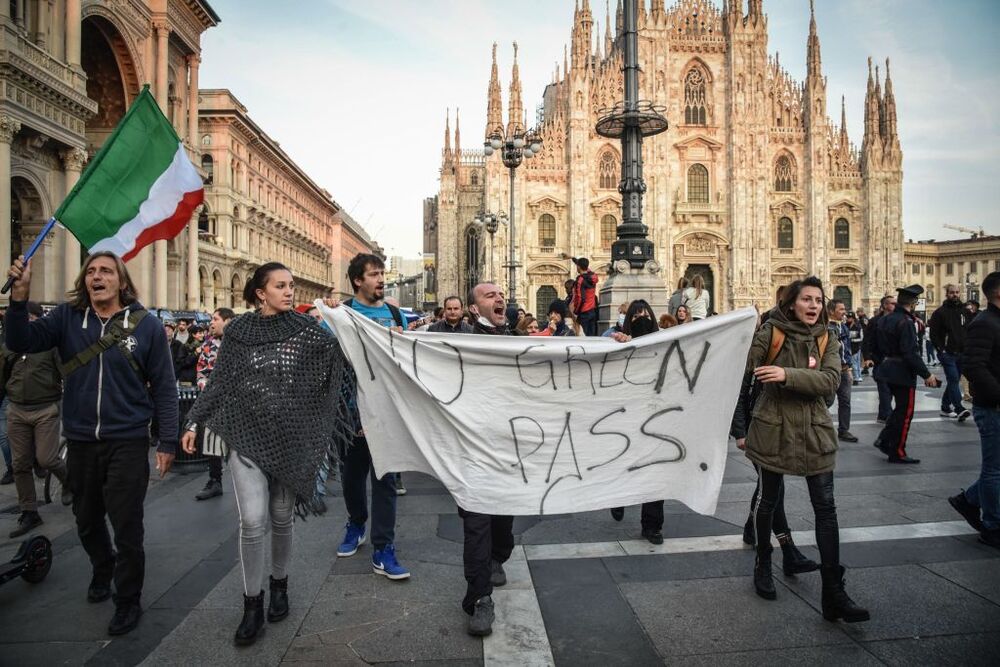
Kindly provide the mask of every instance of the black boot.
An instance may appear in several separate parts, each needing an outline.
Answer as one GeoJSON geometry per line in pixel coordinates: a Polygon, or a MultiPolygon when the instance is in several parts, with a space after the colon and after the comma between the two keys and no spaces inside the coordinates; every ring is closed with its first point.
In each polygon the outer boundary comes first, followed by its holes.
{"type": "Polygon", "coordinates": [[[811,572],[819,569],[819,565],[814,561],[806,557],[797,547],[793,542],[790,534],[783,534],[778,537],[783,556],[783,572],[785,576],[792,576],[796,574],[811,572]]]}
{"type": "Polygon", "coordinates": [[[263,606],[264,594],[263,590],[256,596],[250,596],[244,595],[244,613],[243,618],[235,634],[234,643],[238,646],[247,646],[253,644],[256,640],[258,635],[262,633],[265,619],[263,606]]]}
{"type": "Polygon", "coordinates": [[[272,577],[269,578],[270,584],[270,594],[267,612],[267,621],[273,623],[283,620],[289,614],[289,609],[287,589],[288,578],[287,575],[284,579],[277,580],[272,577]]]}
{"type": "Polygon", "coordinates": [[[844,578],[845,568],[839,565],[831,566],[825,566],[821,566],[822,583],[822,612],[825,619],[831,621],[842,619],[848,623],[868,621],[870,617],[869,611],[856,605],[846,592],[844,585],[844,578]]]}
{"type": "Polygon", "coordinates": [[[776,600],[776,591],[772,575],[772,569],[771,554],[772,550],[769,545],[766,552],[759,551],[755,562],[754,575],[754,586],[756,591],[759,596],[765,599],[772,600],[776,600]]]}

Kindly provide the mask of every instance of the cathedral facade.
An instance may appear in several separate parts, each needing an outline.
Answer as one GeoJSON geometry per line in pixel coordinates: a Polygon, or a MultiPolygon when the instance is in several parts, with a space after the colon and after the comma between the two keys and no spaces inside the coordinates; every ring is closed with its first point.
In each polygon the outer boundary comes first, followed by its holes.
{"type": "MultiPolygon", "coordinates": [[[[670,130],[644,141],[645,217],[664,283],[671,288],[680,277],[701,274],[711,292],[713,309],[720,312],[748,305],[771,306],[779,287],[807,275],[821,276],[829,295],[844,299],[850,307],[871,306],[904,280],[901,205],[902,158],[888,59],[884,76],[869,62],[863,142],[859,150],[847,136],[843,98],[839,126],[827,114],[828,93],[814,15],[806,42],[807,75],[804,83],[795,82],[768,49],[768,22],[760,0],[729,0],[721,10],[707,0],[681,0],[668,10],[661,0],[639,1],[640,98],[665,108],[670,130]]],[[[621,145],[597,135],[594,128],[603,111],[623,99],[623,26],[620,3],[614,27],[606,15],[604,36],[596,31],[588,0],[575,9],[570,44],[544,93],[535,126],[543,140],[542,152],[526,160],[514,173],[514,211],[518,301],[532,312],[543,311],[573,274],[569,256],[588,256],[598,273],[607,274],[615,231],[621,220],[621,145]]],[[[511,182],[498,152],[487,158],[482,149],[462,149],[457,113],[454,132],[446,125],[436,216],[424,224],[434,226],[438,298],[463,293],[478,280],[493,279],[507,289],[507,224],[491,236],[474,222],[477,212],[508,213],[511,182]]],[[[515,47],[505,122],[495,45],[484,135],[499,129],[512,133],[526,125],[515,47]]]]}

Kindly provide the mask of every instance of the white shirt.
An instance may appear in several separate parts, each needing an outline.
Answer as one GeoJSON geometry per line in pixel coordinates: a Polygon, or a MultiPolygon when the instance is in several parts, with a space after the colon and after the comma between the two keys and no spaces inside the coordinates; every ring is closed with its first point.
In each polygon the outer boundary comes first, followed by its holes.
{"type": "Polygon", "coordinates": [[[707,317],[710,310],[710,295],[708,289],[702,289],[700,298],[695,296],[696,290],[692,286],[684,290],[684,298],[681,303],[688,307],[692,319],[702,319],[707,317]]]}

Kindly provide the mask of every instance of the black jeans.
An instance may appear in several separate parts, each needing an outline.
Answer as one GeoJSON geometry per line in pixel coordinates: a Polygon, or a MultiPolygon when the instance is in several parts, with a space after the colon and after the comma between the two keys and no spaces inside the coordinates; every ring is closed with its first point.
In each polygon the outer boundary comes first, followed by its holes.
{"type": "Polygon", "coordinates": [[[578,314],[577,319],[583,331],[583,336],[598,336],[598,311],[596,308],[589,311],[578,314]]]}
{"type": "Polygon", "coordinates": [[[208,462],[208,468],[210,480],[218,481],[221,482],[222,478],[222,459],[220,456],[206,455],[208,462]]]}
{"type": "MultiPolygon", "coordinates": [[[[839,566],[839,529],[834,498],[833,471],[805,477],[815,516],[815,526],[816,540],[823,566],[839,566]]],[[[760,489],[758,500],[754,507],[754,513],[757,544],[757,553],[762,556],[769,555],[772,549],[770,542],[775,507],[779,499],[783,486],[783,474],[761,468],[758,485],[760,489]]]]}
{"type": "Polygon", "coordinates": [[[68,442],[67,461],[69,484],[73,494],[73,510],[81,543],[91,561],[94,577],[101,582],[115,581],[115,605],[139,603],[144,579],[144,503],[149,477],[149,439],[125,441],[68,442]],[[114,533],[115,556],[106,524],[105,516],[110,520],[114,533]]]}
{"type": "Polygon", "coordinates": [[[482,597],[493,593],[493,587],[490,580],[492,559],[504,564],[509,558],[515,545],[512,531],[513,516],[489,515],[466,511],[459,507],[458,512],[463,521],[464,529],[464,545],[463,552],[464,574],[467,581],[467,591],[462,603],[463,610],[469,615],[473,615],[475,602],[482,597]]]}
{"type": "MultiPolygon", "coordinates": [[[[777,499],[773,506],[772,515],[772,530],[775,536],[785,535],[790,534],[790,528],[788,524],[784,506],[784,485],[782,481],[779,487],[777,499]]],[[[750,513],[748,519],[748,523],[754,523],[754,514],[760,492],[761,486],[759,479],[761,472],[761,468],[754,464],[758,474],[758,483],[755,487],[751,498],[750,513]]]]}
{"type": "MultiPolygon", "coordinates": [[[[648,530],[661,531],[664,523],[664,500],[643,503],[641,506],[641,527],[643,531],[648,530]]],[[[624,507],[616,507],[615,510],[624,510],[624,507]]]]}
{"type": "Polygon", "coordinates": [[[369,517],[366,486],[370,474],[372,488],[371,511],[372,524],[371,529],[372,545],[377,551],[394,542],[397,496],[394,473],[387,473],[381,480],[376,477],[367,441],[363,436],[356,436],[352,445],[343,452],[342,469],[342,488],[350,521],[359,526],[365,525],[369,517]]]}
{"type": "Polygon", "coordinates": [[[893,394],[891,390],[890,385],[886,382],[876,379],[876,383],[878,394],[878,399],[877,418],[881,420],[888,420],[889,416],[893,409],[893,394]]]}
{"type": "Polygon", "coordinates": [[[851,419],[851,404],[852,380],[852,375],[850,370],[842,370],[841,375],[841,380],[836,392],[836,398],[838,406],[838,433],[842,434],[849,431],[851,419]]]}
{"type": "Polygon", "coordinates": [[[915,399],[915,387],[892,384],[887,384],[895,401],[895,406],[878,438],[884,444],[892,447],[893,451],[892,457],[902,458],[906,456],[906,446],[913,414],[915,399]]]}

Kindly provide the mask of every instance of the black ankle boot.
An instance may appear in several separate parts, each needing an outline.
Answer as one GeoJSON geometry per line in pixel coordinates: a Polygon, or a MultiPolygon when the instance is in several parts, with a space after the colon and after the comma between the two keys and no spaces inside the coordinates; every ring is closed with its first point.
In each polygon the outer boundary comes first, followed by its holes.
{"type": "Polygon", "coordinates": [[[871,618],[867,610],[856,605],[846,592],[844,584],[844,578],[845,568],[839,565],[821,567],[822,585],[822,612],[825,619],[831,621],[841,619],[849,623],[867,621],[871,618]]]}
{"type": "Polygon", "coordinates": [[[752,513],[748,518],[744,526],[742,539],[745,544],[751,546],[755,546],[756,540],[756,536],[752,513]]]}
{"type": "Polygon", "coordinates": [[[235,634],[234,643],[239,646],[247,646],[253,644],[256,640],[258,635],[262,633],[265,619],[263,606],[264,594],[263,589],[258,596],[250,596],[244,595],[244,613],[243,618],[235,634]]]}
{"type": "Polygon", "coordinates": [[[773,580],[772,573],[771,548],[769,547],[766,553],[758,553],[755,563],[754,574],[754,586],[756,591],[759,596],[765,599],[772,600],[776,600],[776,591],[773,580]]]}
{"type": "Polygon", "coordinates": [[[289,614],[289,608],[287,590],[288,576],[279,580],[269,577],[270,587],[270,594],[267,612],[267,621],[273,623],[283,620],[289,614]]]}
{"type": "Polygon", "coordinates": [[[811,572],[819,569],[819,564],[805,556],[797,547],[792,540],[790,535],[785,534],[778,537],[783,556],[783,572],[785,576],[792,576],[796,574],[811,572]]]}

